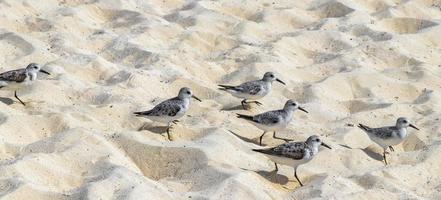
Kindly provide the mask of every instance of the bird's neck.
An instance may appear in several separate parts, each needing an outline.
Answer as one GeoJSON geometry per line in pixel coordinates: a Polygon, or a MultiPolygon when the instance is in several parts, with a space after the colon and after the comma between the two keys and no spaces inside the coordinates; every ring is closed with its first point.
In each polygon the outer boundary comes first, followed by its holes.
{"type": "Polygon", "coordinates": [[[33,73],[29,72],[27,73],[30,81],[33,81],[37,79],[37,73],[33,73]]]}
{"type": "Polygon", "coordinates": [[[313,155],[317,154],[319,149],[319,146],[317,145],[311,144],[307,144],[309,147],[313,155]]]}
{"type": "Polygon", "coordinates": [[[190,98],[182,98],[184,99],[180,99],[184,102],[184,106],[187,107],[189,106],[190,102],[190,98]]]}
{"type": "Polygon", "coordinates": [[[397,132],[398,137],[402,139],[406,137],[407,137],[407,128],[403,127],[399,127],[398,130],[398,134],[397,132]]]}

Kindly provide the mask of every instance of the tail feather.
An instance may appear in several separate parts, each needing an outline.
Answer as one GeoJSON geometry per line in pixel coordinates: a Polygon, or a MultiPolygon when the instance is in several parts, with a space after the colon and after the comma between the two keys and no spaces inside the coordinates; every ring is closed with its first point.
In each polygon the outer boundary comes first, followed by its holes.
{"type": "Polygon", "coordinates": [[[135,114],[137,116],[149,115],[150,113],[150,111],[143,111],[139,112],[135,112],[132,114],[135,114]]]}
{"type": "Polygon", "coordinates": [[[365,125],[361,124],[359,124],[358,127],[363,130],[368,131],[371,129],[371,128],[365,125]]]}
{"type": "Polygon", "coordinates": [[[236,113],[238,118],[240,118],[245,119],[251,121],[255,121],[253,119],[255,118],[253,116],[245,115],[237,113],[236,113]]]}
{"type": "Polygon", "coordinates": [[[237,90],[235,86],[223,85],[217,85],[222,88],[217,88],[220,90],[225,90],[223,91],[230,90],[237,90]]]}
{"type": "Polygon", "coordinates": [[[266,149],[252,149],[252,151],[258,152],[262,153],[265,152],[266,149]]]}
{"type": "Polygon", "coordinates": [[[257,152],[270,155],[274,155],[276,154],[273,150],[273,148],[268,148],[264,149],[253,149],[251,150],[257,152]]]}

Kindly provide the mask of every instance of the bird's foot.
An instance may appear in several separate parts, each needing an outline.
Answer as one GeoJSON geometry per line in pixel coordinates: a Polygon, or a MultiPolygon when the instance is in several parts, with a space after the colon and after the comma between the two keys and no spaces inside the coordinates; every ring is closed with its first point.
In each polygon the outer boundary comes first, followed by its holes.
{"type": "Polygon", "coordinates": [[[390,151],[393,152],[395,151],[393,147],[391,146],[389,146],[390,151]]]}

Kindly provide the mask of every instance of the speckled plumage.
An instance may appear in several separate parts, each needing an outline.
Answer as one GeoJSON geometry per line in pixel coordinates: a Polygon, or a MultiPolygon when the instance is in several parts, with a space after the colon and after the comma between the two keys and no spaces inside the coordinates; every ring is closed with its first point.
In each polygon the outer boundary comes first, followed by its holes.
{"type": "Polygon", "coordinates": [[[147,111],[139,112],[138,111],[137,115],[142,116],[168,116],[172,117],[177,115],[180,110],[185,109],[184,104],[185,102],[177,97],[175,97],[164,101],[157,105],[152,109],[147,111]]]}
{"type": "Polygon", "coordinates": [[[411,127],[420,130],[413,125],[404,117],[401,117],[397,119],[395,126],[388,126],[376,128],[371,128],[365,125],[361,124],[357,126],[365,132],[366,132],[370,139],[377,144],[383,148],[383,156],[385,164],[387,164],[386,155],[386,149],[389,147],[392,151],[392,146],[396,145],[402,142],[408,135],[407,131],[407,127],[411,127]]]}
{"type": "Polygon", "coordinates": [[[284,82],[277,78],[276,77],[273,72],[268,72],[264,74],[263,78],[259,80],[249,81],[236,86],[224,85],[217,85],[220,87],[219,89],[227,92],[236,97],[241,98],[243,99],[242,104],[243,107],[246,108],[245,104],[248,103],[256,103],[260,105],[261,103],[256,101],[248,102],[246,101],[249,100],[257,100],[262,98],[268,94],[271,90],[273,81],[277,81],[283,84],[285,84],[284,82]]]}
{"type": "Polygon", "coordinates": [[[294,168],[294,176],[302,186],[303,185],[297,175],[297,167],[302,164],[306,163],[313,159],[313,158],[319,151],[319,146],[321,145],[331,149],[329,146],[321,141],[318,136],[314,135],[309,137],[305,142],[291,142],[279,145],[275,147],[263,149],[253,149],[253,151],[262,153],[274,162],[276,167],[276,173],[278,169],[277,164],[287,165],[294,168]]]}
{"type": "Polygon", "coordinates": [[[189,107],[190,102],[190,98],[194,98],[200,101],[200,99],[193,95],[191,89],[184,87],[180,89],[178,96],[164,101],[155,106],[151,109],[147,111],[135,112],[134,113],[136,116],[148,118],[148,119],[159,122],[167,123],[168,126],[167,131],[168,137],[171,141],[171,139],[169,131],[171,126],[171,123],[176,121],[180,118],[184,116],[189,107]]]}
{"type": "MultiPolygon", "coordinates": [[[[312,153],[312,152],[309,148],[305,142],[290,142],[288,143],[282,144],[278,146],[271,148],[260,150],[255,150],[257,151],[265,154],[277,156],[284,157],[292,159],[299,160],[304,158],[306,154],[304,153],[312,153]]],[[[311,154],[308,155],[312,156],[311,154]]]]}
{"type": "Polygon", "coordinates": [[[14,82],[18,82],[19,83],[25,81],[28,76],[25,68],[21,69],[13,70],[5,72],[4,72],[0,74],[0,81],[14,82]]]}
{"type": "Polygon", "coordinates": [[[298,103],[292,100],[288,100],[285,104],[283,109],[265,112],[257,115],[252,116],[240,114],[236,114],[238,118],[242,118],[248,121],[254,125],[258,128],[264,131],[260,138],[260,145],[262,141],[262,138],[266,132],[270,131],[274,131],[273,138],[279,139],[283,139],[275,136],[275,131],[282,130],[286,128],[291,121],[293,117],[293,111],[299,109],[307,113],[307,111],[301,107],[300,107],[298,103]]]}
{"type": "Polygon", "coordinates": [[[24,86],[29,85],[35,80],[36,80],[38,75],[36,75],[40,72],[50,75],[50,73],[46,71],[41,69],[41,68],[38,64],[34,63],[30,63],[26,68],[19,69],[7,71],[2,73],[0,73],[0,88],[4,88],[5,87],[9,88],[10,91],[12,89],[16,91],[14,91],[14,95],[17,100],[24,105],[26,104],[17,96],[17,89],[18,89],[24,86]]]}

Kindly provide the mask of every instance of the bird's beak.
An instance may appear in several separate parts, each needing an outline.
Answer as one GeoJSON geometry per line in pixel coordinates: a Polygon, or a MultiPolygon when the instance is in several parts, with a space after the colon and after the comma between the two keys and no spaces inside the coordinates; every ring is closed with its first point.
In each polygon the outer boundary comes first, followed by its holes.
{"type": "Polygon", "coordinates": [[[298,109],[306,113],[310,113],[308,111],[301,107],[298,107],[298,109]]]}
{"type": "Polygon", "coordinates": [[[322,142],[321,145],[329,149],[332,149],[330,146],[322,142]]]}
{"type": "Polygon", "coordinates": [[[48,75],[50,75],[50,73],[44,70],[40,69],[39,72],[44,73],[48,75]]]}
{"type": "Polygon", "coordinates": [[[193,95],[192,94],[192,98],[193,98],[201,102],[202,102],[201,99],[200,99],[197,97],[193,95]]]}
{"type": "Polygon", "coordinates": [[[276,81],[282,83],[280,84],[286,85],[283,81],[277,78],[276,81]]]}
{"type": "Polygon", "coordinates": [[[417,130],[419,130],[417,127],[411,124],[409,126],[417,130]]]}

